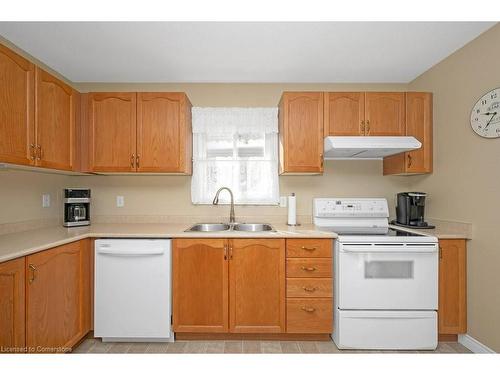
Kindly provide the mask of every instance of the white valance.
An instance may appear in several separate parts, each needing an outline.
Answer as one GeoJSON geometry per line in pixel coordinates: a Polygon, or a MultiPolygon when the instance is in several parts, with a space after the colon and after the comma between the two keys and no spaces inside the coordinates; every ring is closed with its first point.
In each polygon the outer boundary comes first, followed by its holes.
{"type": "Polygon", "coordinates": [[[237,133],[241,134],[250,133],[278,133],[278,108],[255,108],[227,107],[192,107],[192,121],[193,133],[205,133],[218,134],[237,133]]]}

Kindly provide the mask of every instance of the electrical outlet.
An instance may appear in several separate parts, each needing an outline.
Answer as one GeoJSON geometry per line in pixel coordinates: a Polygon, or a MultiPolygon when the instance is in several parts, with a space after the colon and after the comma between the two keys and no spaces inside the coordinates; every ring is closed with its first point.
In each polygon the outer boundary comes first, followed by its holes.
{"type": "Polygon", "coordinates": [[[124,207],[124,196],[116,196],[116,206],[119,207],[124,207]]]}
{"type": "Polygon", "coordinates": [[[279,206],[282,207],[287,207],[287,197],[285,196],[280,196],[280,201],[279,206]]]}
{"type": "Polygon", "coordinates": [[[42,197],[42,207],[45,208],[50,207],[50,194],[43,194],[42,197]]]}

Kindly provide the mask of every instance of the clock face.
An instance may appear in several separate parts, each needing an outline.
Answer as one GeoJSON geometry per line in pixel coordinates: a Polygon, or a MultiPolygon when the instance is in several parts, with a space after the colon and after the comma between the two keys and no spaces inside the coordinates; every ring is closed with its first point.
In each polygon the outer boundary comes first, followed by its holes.
{"type": "Polygon", "coordinates": [[[492,90],[479,99],[471,111],[471,116],[470,121],[472,129],[479,135],[486,138],[495,138],[500,137],[500,87],[492,90]]]}

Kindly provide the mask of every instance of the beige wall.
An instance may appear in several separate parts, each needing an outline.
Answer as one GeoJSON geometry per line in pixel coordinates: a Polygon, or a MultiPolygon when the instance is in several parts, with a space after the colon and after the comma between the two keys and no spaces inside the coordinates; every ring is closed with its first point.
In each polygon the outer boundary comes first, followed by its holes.
{"type": "Polygon", "coordinates": [[[62,198],[62,188],[71,183],[71,177],[63,175],[40,173],[36,172],[3,170],[0,169],[0,224],[13,223],[28,221],[62,218],[61,202],[62,198]],[[50,194],[51,198],[51,205],[47,208],[42,208],[42,194],[50,194]]]}
{"type": "Polygon", "coordinates": [[[410,83],[410,90],[432,91],[434,95],[434,174],[411,178],[413,189],[425,191],[430,194],[428,213],[431,217],[461,221],[473,223],[473,239],[468,245],[468,334],[495,350],[500,351],[500,264],[500,139],[484,139],[475,134],[470,127],[469,118],[471,109],[475,103],[483,94],[500,85],[500,25],[497,25],[410,83]]]}
{"type": "MultiPolygon", "coordinates": [[[[192,215],[197,216],[218,215],[227,215],[227,207],[195,206],[190,203],[190,177],[172,176],[90,176],[76,178],[78,185],[92,187],[94,197],[94,215],[192,215]],[[116,195],[125,195],[125,208],[116,208],[116,195]]],[[[327,161],[324,176],[288,176],[280,178],[280,189],[282,196],[295,191],[298,198],[298,215],[310,215],[312,211],[312,198],[320,196],[377,196],[389,198],[392,206],[393,197],[396,192],[408,189],[409,179],[402,177],[382,177],[382,162],[375,161],[367,162],[327,161]]],[[[337,90],[389,90],[404,91],[407,85],[315,84],[96,84],[80,84],[76,87],[82,91],[113,91],[117,90],[130,91],[185,91],[194,106],[238,106],[245,107],[258,106],[269,107],[277,105],[282,92],[288,90],[316,90],[320,91],[337,90]]],[[[237,215],[245,216],[266,215],[281,215],[285,221],[286,208],[254,206],[237,207],[237,215]]]]}
{"type": "MultiPolygon", "coordinates": [[[[227,214],[227,207],[195,206],[190,203],[190,177],[174,176],[87,176],[83,177],[50,175],[26,172],[15,172],[3,171],[0,177],[4,180],[10,180],[8,184],[0,185],[0,205],[4,199],[6,209],[0,211],[0,224],[26,220],[43,219],[49,216],[60,217],[60,208],[41,209],[41,194],[45,191],[60,192],[66,185],[92,188],[93,200],[93,216],[128,215],[138,216],[158,215],[222,216],[227,214]],[[116,208],[116,195],[124,195],[126,205],[122,208],[116,208]]],[[[230,106],[253,107],[258,106],[271,107],[277,105],[283,91],[315,90],[320,91],[377,91],[406,91],[407,85],[400,84],[195,84],[111,84],[93,83],[81,84],[73,83],[74,87],[82,92],[93,91],[185,91],[194,106],[230,106]]],[[[298,198],[298,215],[310,215],[312,211],[312,198],[323,196],[375,196],[388,198],[392,211],[395,192],[409,190],[409,179],[404,177],[382,177],[382,163],[378,161],[326,161],[324,176],[292,176],[280,177],[280,191],[283,196],[295,191],[298,198]]],[[[236,213],[241,216],[276,215],[285,219],[286,209],[273,206],[239,206],[236,213]]],[[[53,193],[52,197],[53,203],[61,201],[53,193]]]]}

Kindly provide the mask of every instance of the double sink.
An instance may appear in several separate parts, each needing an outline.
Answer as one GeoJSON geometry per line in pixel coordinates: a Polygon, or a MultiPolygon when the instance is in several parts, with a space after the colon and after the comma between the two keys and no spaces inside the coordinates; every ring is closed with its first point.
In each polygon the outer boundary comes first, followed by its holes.
{"type": "Polygon", "coordinates": [[[275,232],[274,228],[270,224],[260,223],[236,223],[232,224],[222,223],[200,223],[192,226],[185,231],[188,232],[215,232],[228,231],[251,232],[275,232]]]}

